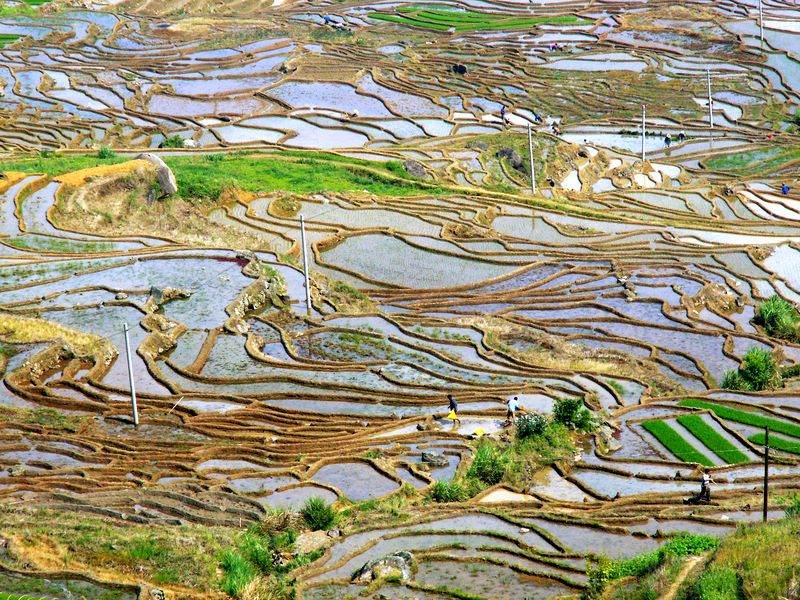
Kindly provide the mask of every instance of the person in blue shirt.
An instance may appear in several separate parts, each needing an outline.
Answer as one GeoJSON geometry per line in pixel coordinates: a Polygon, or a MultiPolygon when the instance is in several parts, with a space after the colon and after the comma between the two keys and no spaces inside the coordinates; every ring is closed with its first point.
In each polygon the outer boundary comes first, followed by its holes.
{"type": "Polygon", "coordinates": [[[783,195],[788,195],[790,190],[790,188],[787,183],[783,183],[781,187],[781,191],[783,195]]]}

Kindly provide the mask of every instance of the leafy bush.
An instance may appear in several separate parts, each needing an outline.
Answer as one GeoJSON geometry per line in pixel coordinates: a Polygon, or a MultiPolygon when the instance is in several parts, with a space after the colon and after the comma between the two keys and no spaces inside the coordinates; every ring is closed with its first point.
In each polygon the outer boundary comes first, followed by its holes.
{"type": "Polygon", "coordinates": [[[770,351],[757,347],[752,347],[746,353],[739,368],[739,372],[751,390],[758,391],[776,387],[780,379],[775,360],[770,351]]]}
{"type": "Polygon", "coordinates": [[[582,398],[562,398],[556,400],[553,412],[553,417],[555,421],[575,430],[587,432],[593,430],[596,426],[596,422],[591,412],[584,406],[582,398]]]}
{"type": "Polygon", "coordinates": [[[301,515],[306,524],[313,530],[326,530],[331,528],[336,522],[337,518],[337,514],[333,507],[325,503],[323,499],[316,497],[312,497],[307,500],[300,512],[301,515]]]}
{"type": "Polygon", "coordinates": [[[472,477],[477,479],[487,485],[494,485],[498,483],[502,480],[508,464],[508,456],[491,442],[487,440],[482,440],[477,447],[472,463],[467,473],[468,477],[472,477]]]}
{"type": "Polygon", "coordinates": [[[722,386],[727,389],[749,391],[760,391],[780,386],[781,379],[775,359],[769,351],[755,346],[746,351],[737,372],[729,371],[725,373],[722,386]]]}
{"type": "Polygon", "coordinates": [[[184,148],[184,140],[181,136],[177,135],[172,135],[172,136],[165,138],[161,145],[162,148],[184,148]]]}
{"type": "Polygon", "coordinates": [[[743,597],[741,590],[741,578],[734,569],[723,567],[724,568],[716,567],[708,569],[690,586],[685,595],[685,600],[738,600],[743,597]]]}
{"type": "Polygon", "coordinates": [[[798,341],[798,328],[800,328],[800,314],[794,306],[789,302],[777,295],[774,295],[761,304],[757,309],[754,321],[763,326],[768,335],[778,338],[793,341],[798,341]]]}
{"type": "Polygon", "coordinates": [[[107,147],[102,147],[98,150],[97,157],[101,159],[111,159],[116,157],[116,153],[111,149],[107,147]]]}
{"type": "Polygon", "coordinates": [[[525,439],[542,435],[546,430],[548,423],[547,419],[543,415],[537,414],[526,414],[520,416],[516,422],[516,435],[517,439],[525,439]]]}

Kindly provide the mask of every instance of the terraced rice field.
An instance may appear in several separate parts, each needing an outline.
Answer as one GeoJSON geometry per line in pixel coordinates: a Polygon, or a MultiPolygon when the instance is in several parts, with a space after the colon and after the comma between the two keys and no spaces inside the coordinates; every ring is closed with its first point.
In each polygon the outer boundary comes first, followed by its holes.
{"type": "Polygon", "coordinates": [[[764,429],[770,428],[772,463],[770,518],[783,516],[782,500],[800,488],[799,344],[772,336],[755,318],[759,304],[774,296],[800,306],[798,132],[800,17],[790,1],[765,2],[763,45],[753,3],[738,0],[670,6],[625,1],[404,3],[252,2],[53,1],[4,4],[0,16],[0,428],[0,557],[0,596],[127,598],[162,590],[168,598],[269,598],[259,585],[283,586],[299,598],[575,598],[588,591],[593,566],[602,555],[617,560],[651,552],[683,531],[718,537],[759,518],[764,429]],[[295,549],[299,517],[285,517],[282,531],[257,529],[302,509],[309,498],[320,498],[340,514],[317,549],[295,549]],[[765,390],[724,389],[722,383],[749,376],[744,358],[753,347],[771,354],[775,370],[765,390]],[[545,415],[548,424],[526,441],[505,423],[506,401],[517,395],[524,413],[545,415]],[[359,579],[360,568],[398,552],[409,552],[411,572],[359,579]],[[177,192],[167,197],[143,151],[161,157],[177,179],[177,192]],[[123,323],[128,324],[140,424],[133,426],[123,323]],[[699,488],[702,466],[714,477],[712,504],[684,505],[699,488]],[[556,417],[566,398],[579,400],[574,420],[556,417]],[[448,419],[447,393],[457,397],[460,421],[448,419]]]}

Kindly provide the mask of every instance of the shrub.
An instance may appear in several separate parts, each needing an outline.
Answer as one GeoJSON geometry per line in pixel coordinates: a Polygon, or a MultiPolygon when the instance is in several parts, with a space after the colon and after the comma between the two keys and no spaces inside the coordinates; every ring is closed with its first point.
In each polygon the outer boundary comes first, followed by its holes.
{"type": "Polygon", "coordinates": [[[101,159],[110,159],[115,157],[116,153],[111,149],[107,147],[102,147],[98,150],[97,157],[101,159]]]}
{"type": "Polygon", "coordinates": [[[731,370],[725,372],[721,384],[722,388],[730,390],[746,390],[746,385],[743,379],[740,375],[738,371],[731,370]]]}
{"type": "Polygon", "coordinates": [[[435,482],[428,493],[428,497],[435,501],[440,503],[455,502],[462,502],[470,499],[482,490],[484,486],[480,481],[472,477],[467,477],[460,481],[439,481],[435,482]]]}
{"type": "Polygon", "coordinates": [[[482,440],[477,447],[472,463],[467,473],[468,477],[473,477],[487,485],[493,485],[499,483],[503,478],[508,462],[508,456],[488,440],[482,440]]]}
{"type": "Polygon", "coordinates": [[[793,341],[797,341],[798,337],[798,328],[800,325],[800,314],[794,306],[784,299],[777,295],[774,295],[761,304],[757,309],[754,321],[763,326],[768,335],[774,337],[793,341]]]}
{"type": "Polygon", "coordinates": [[[326,530],[331,528],[335,523],[337,519],[337,514],[334,508],[326,503],[321,498],[313,497],[307,500],[300,512],[301,515],[306,524],[313,530],[326,530]]]}
{"type": "Polygon", "coordinates": [[[431,499],[438,503],[457,502],[461,502],[468,499],[466,491],[460,484],[454,481],[437,481],[432,486],[428,494],[431,499]]]}
{"type": "Polygon", "coordinates": [[[172,135],[172,136],[165,138],[161,145],[162,148],[184,148],[184,140],[181,136],[177,135],[172,135]]]}
{"type": "Polygon", "coordinates": [[[744,356],[741,364],[739,368],[739,373],[751,390],[758,391],[776,387],[780,380],[778,373],[778,369],[774,358],[770,352],[764,349],[757,347],[751,347],[744,356]]]}
{"type": "Polygon", "coordinates": [[[590,431],[596,427],[596,423],[593,414],[584,406],[582,398],[562,398],[556,400],[553,412],[553,417],[555,421],[575,430],[584,431],[590,431]]]}
{"type": "Polygon", "coordinates": [[[537,414],[526,414],[519,417],[516,422],[516,437],[519,439],[524,439],[542,435],[546,430],[548,423],[547,419],[543,415],[537,414]]]}

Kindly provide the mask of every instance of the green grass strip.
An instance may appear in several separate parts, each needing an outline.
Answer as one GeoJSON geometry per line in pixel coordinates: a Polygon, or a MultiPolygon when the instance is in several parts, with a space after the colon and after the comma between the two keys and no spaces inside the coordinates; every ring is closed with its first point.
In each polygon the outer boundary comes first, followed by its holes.
{"type": "Polygon", "coordinates": [[[680,406],[694,408],[710,410],[720,418],[760,428],[764,428],[768,427],[773,431],[793,437],[800,438],[800,425],[765,416],[761,414],[737,409],[711,402],[695,399],[687,399],[679,403],[680,406]]]}
{"type": "Polygon", "coordinates": [[[572,15],[529,17],[511,16],[502,14],[415,7],[401,7],[394,13],[389,14],[376,12],[370,13],[369,17],[377,19],[414,27],[425,28],[437,31],[446,31],[451,28],[457,31],[511,29],[530,27],[542,24],[556,25],[563,24],[588,24],[593,21],[572,15]]]}
{"type": "MultiPolygon", "coordinates": [[[[800,455],[800,442],[789,440],[771,435],[770,438],[770,448],[775,449],[794,454],[800,455]]],[[[756,445],[765,446],[765,433],[758,433],[748,437],[748,440],[756,445]]]]}
{"type": "Polygon", "coordinates": [[[677,421],[699,440],[703,445],[728,464],[738,464],[750,462],[748,457],[704,420],[700,415],[683,415],[677,418],[677,421]]]}
{"type": "Polygon", "coordinates": [[[714,466],[714,463],[702,453],[697,450],[682,437],[678,432],[665,422],[661,420],[650,420],[642,423],[643,428],[650,433],[672,453],[681,461],[689,463],[698,463],[705,466],[714,466]]]}

